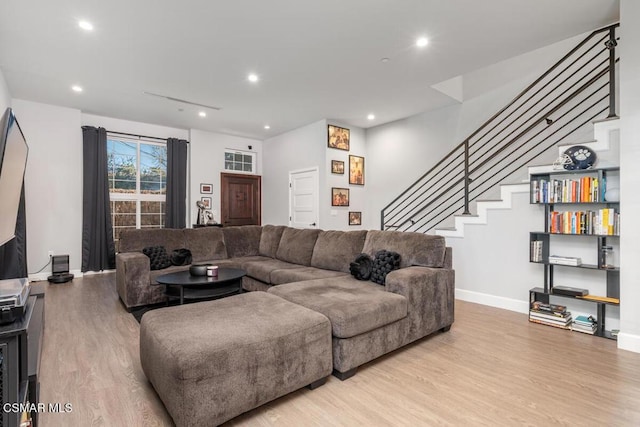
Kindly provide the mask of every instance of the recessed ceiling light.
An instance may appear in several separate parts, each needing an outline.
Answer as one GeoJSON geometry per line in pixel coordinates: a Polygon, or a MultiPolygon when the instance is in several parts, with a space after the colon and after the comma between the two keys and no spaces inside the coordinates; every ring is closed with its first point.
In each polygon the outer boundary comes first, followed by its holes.
{"type": "Polygon", "coordinates": [[[257,75],[255,74],[249,74],[248,76],[248,80],[251,82],[257,82],[259,79],[257,75]]]}
{"type": "Polygon", "coordinates": [[[264,129],[269,130],[270,129],[270,125],[264,125],[264,129]]]}
{"type": "Polygon", "coordinates": [[[93,26],[90,22],[82,20],[78,22],[78,26],[84,30],[88,31],[92,31],[94,27],[93,26]]]}
{"type": "Polygon", "coordinates": [[[77,85],[74,85],[70,88],[75,92],[79,92],[77,93],[83,92],[83,88],[81,86],[77,85]]]}
{"type": "Polygon", "coordinates": [[[375,115],[373,114],[368,114],[367,119],[369,120],[373,120],[375,119],[375,115]]]}
{"type": "Polygon", "coordinates": [[[421,37],[416,40],[416,46],[420,47],[424,47],[427,46],[428,42],[428,39],[425,37],[421,37]]]}
{"type": "Polygon", "coordinates": [[[389,58],[385,57],[383,59],[382,57],[380,61],[383,63],[387,63],[389,62],[389,58]]]}
{"type": "Polygon", "coordinates": [[[205,117],[207,116],[206,112],[202,111],[201,111],[197,114],[201,117],[205,117]]]}

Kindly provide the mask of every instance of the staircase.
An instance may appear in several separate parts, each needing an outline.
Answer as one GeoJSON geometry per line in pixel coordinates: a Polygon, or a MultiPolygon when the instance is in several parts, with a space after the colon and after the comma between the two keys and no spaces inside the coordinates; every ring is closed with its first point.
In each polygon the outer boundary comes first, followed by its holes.
{"type": "Polygon", "coordinates": [[[464,232],[464,224],[485,222],[488,209],[510,207],[512,193],[528,190],[528,166],[533,162],[550,163],[569,146],[577,144],[577,138],[594,128],[595,141],[587,142],[597,151],[611,143],[603,135],[616,117],[616,31],[618,23],[610,26],[594,31],[454,149],[381,211],[381,229],[434,233],[460,238],[464,232]],[[491,195],[499,187],[500,194],[491,200],[479,199],[491,195]],[[453,227],[443,227],[453,217],[453,227]],[[470,214],[473,206],[476,214],[470,214]]]}
{"type": "MultiPolygon", "coordinates": [[[[513,196],[517,193],[529,193],[529,184],[528,179],[525,183],[499,184],[500,197],[492,200],[477,200],[476,207],[477,215],[454,215],[454,227],[443,227],[434,229],[434,233],[441,236],[463,238],[466,224],[487,224],[489,211],[499,209],[511,209],[513,196]]],[[[597,167],[619,166],[619,119],[615,117],[593,122],[594,130],[594,140],[558,146],[558,152],[555,156],[560,156],[570,147],[576,145],[586,146],[597,154],[597,167]]],[[[546,172],[552,172],[555,167],[551,164],[532,166],[527,167],[528,174],[546,172]]]]}

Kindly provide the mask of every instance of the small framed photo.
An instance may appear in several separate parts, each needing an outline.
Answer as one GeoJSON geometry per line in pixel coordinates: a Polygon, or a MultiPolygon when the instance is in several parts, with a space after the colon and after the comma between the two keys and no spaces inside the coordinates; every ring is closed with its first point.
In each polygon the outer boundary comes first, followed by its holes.
{"type": "Polygon", "coordinates": [[[332,187],[331,192],[332,196],[331,203],[332,206],[349,206],[349,188],[340,188],[332,187]]]}
{"type": "Polygon", "coordinates": [[[210,197],[201,197],[201,201],[204,205],[206,210],[207,209],[211,209],[212,203],[212,198],[210,197]]]}
{"type": "Polygon", "coordinates": [[[362,215],[361,212],[350,211],[349,214],[349,225],[362,225],[361,218],[362,215]]]}
{"type": "Polygon", "coordinates": [[[364,185],[364,157],[349,155],[349,184],[360,185],[364,185]]]}
{"type": "Polygon", "coordinates": [[[331,163],[331,173],[334,174],[344,174],[344,161],[332,160],[331,163]]]}
{"type": "Polygon", "coordinates": [[[342,150],[349,151],[350,145],[350,133],[349,129],[343,128],[336,126],[332,125],[328,125],[328,147],[342,150]]]}
{"type": "Polygon", "coordinates": [[[201,183],[200,186],[200,193],[203,194],[212,194],[213,192],[213,188],[212,184],[201,183]]]}

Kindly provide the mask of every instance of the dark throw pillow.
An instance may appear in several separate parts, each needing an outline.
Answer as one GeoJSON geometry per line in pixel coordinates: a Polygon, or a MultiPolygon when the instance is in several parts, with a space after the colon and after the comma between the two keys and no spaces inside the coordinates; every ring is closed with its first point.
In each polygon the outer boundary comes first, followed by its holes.
{"type": "Polygon", "coordinates": [[[181,266],[188,265],[192,263],[192,254],[190,250],[185,248],[182,248],[173,250],[170,258],[171,264],[177,266],[181,266]]]}
{"type": "Polygon", "coordinates": [[[387,274],[393,270],[398,269],[400,265],[400,255],[396,252],[381,250],[376,253],[373,260],[372,265],[371,280],[376,283],[383,285],[384,286],[387,274]]]}
{"type": "Polygon", "coordinates": [[[171,266],[171,261],[167,253],[166,249],[162,246],[151,246],[143,248],[142,252],[150,258],[150,270],[158,270],[166,268],[171,266]]]}
{"type": "Polygon", "coordinates": [[[358,280],[368,280],[371,276],[372,264],[372,260],[370,256],[366,254],[362,253],[356,257],[355,261],[350,263],[350,273],[358,280]]]}

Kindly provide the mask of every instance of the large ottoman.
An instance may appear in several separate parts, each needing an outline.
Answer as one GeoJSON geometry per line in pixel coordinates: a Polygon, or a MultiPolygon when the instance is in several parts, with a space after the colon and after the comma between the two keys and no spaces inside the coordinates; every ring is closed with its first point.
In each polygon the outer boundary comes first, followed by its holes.
{"type": "Polygon", "coordinates": [[[308,385],[312,388],[323,383],[332,372],[331,324],[324,315],[264,292],[252,292],[217,300],[164,308],[148,312],[143,316],[140,327],[140,355],[142,367],[177,426],[205,426],[218,425],[240,414],[286,394],[308,385]]]}

